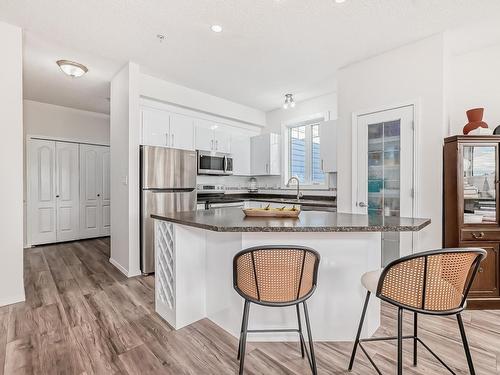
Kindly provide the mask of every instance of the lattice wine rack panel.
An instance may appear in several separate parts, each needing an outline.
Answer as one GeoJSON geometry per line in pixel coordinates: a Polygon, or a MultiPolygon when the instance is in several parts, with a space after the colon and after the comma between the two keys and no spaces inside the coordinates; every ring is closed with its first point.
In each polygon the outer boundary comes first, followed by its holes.
{"type": "Polygon", "coordinates": [[[155,276],[158,281],[158,292],[160,301],[171,309],[174,309],[175,305],[175,277],[174,268],[175,264],[174,253],[174,225],[168,222],[158,221],[156,225],[156,236],[157,265],[158,269],[156,271],[155,276]]]}

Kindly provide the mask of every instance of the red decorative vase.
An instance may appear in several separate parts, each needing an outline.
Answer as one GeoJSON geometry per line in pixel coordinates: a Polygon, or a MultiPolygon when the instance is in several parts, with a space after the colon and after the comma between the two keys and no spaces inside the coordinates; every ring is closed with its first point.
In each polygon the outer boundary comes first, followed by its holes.
{"type": "Polygon", "coordinates": [[[463,131],[464,135],[466,135],[470,132],[480,127],[484,128],[488,128],[488,124],[483,121],[482,121],[484,110],[484,108],[476,108],[466,111],[466,112],[469,123],[464,126],[463,131]]]}

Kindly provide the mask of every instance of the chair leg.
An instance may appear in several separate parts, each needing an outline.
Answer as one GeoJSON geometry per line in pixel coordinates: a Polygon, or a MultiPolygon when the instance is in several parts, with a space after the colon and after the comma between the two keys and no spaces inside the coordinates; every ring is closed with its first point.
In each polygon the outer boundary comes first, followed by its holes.
{"type": "Polygon", "coordinates": [[[466,356],[470,374],[475,375],[475,371],[467,339],[463,323],[462,318],[460,313],[457,314],[457,319],[464,348],[466,356]]]}
{"type": "Polygon", "coordinates": [[[304,358],[305,356],[305,350],[304,352],[305,346],[305,342],[303,337],[302,326],[300,311],[299,304],[296,305],[296,309],[298,324],[299,336],[301,353],[301,357],[304,358]]]}
{"type": "Polygon", "coordinates": [[[313,339],[311,331],[310,322],[307,305],[305,301],[304,300],[303,304],[305,319],[309,342],[309,350],[311,358],[312,371],[313,375],[317,375],[317,368],[315,355],[314,348],[313,339]]]}
{"type": "Polygon", "coordinates": [[[241,349],[242,338],[244,325],[244,321],[246,305],[245,303],[244,305],[242,317],[242,322],[240,332],[239,343],[237,357],[238,361],[240,359],[241,349]]]}
{"type": "Polygon", "coordinates": [[[368,304],[369,303],[370,295],[370,291],[367,291],[367,292],[364,304],[358,329],[355,341],[350,360],[349,364],[348,371],[352,371],[354,361],[358,345],[359,345],[359,341],[364,321],[368,304]]]}
{"type": "Polygon", "coordinates": [[[248,320],[250,303],[249,301],[245,301],[244,312],[243,316],[242,329],[242,333],[240,339],[241,343],[240,348],[240,355],[239,374],[241,375],[243,374],[245,357],[246,341],[247,336],[248,320]]]}
{"type": "Polygon", "coordinates": [[[413,337],[414,335],[413,342],[413,366],[417,367],[417,358],[418,352],[417,354],[418,334],[418,315],[415,311],[414,314],[414,326],[413,337]]]}
{"type": "Polygon", "coordinates": [[[403,371],[402,347],[403,341],[402,336],[403,338],[403,310],[400,306],[398,309],[398,334],[397,339],[398,343],[397,348],[398,352],[397,359],[397,373],[398,375],[402,375],[403,371]]]}

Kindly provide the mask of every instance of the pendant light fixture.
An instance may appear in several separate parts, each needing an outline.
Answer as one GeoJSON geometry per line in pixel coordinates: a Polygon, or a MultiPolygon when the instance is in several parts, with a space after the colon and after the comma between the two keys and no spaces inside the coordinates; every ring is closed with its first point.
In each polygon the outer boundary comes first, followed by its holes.
{"type": "Polygon", "coordinates": [[[286,109],[290,108],[294,108],[296,104],[294,98],[293,99],[293,94],[285,94],[285,101],[283,105],[283,108],[286,109]]]}
{"type": "Polygon", "coordinates": [[[73,77],[80,77],[84,75],[84,74],[88,72],[88,68],[85,66],[79,63],[67,60],[59,60],[58,59],[57,64],[62,71],[67,75],[73,77]]]}

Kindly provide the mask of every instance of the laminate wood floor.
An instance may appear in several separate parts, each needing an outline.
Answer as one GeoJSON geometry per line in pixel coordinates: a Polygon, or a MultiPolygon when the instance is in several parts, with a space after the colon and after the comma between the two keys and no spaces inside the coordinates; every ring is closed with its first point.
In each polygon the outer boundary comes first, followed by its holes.
{"type": "MultiPolygon", "coordinates": [[[[203,320],[175,332],[154,312],[154,277],[126,278],[108,262],[109,252],[109,239],[95,239],[54,245],[25,250],[25,278],[26,302],[0,308],[0,374],[204,374],[235,374],[237,370],[236,352],[237,340],[208,320],[203,320]]],[[[500,311],[466,311],[464,318],[478,374],[500,374],[500,311]]],[[[247,350],[246,374],[310,374],[307,362],[300,357],[298,343],[250,343],[247,350]]],[[[420,336],[460,374],[468,374],[456,321],[450,318],[422,317],[420,321],[420,336]]],[[[320,374],[349,374],[346,370],[352,343],[319,343],[315,346],[320,374]]],[[[445,370],[422,348],[418,368],[411,367],[411,343],[405,346],[405,374],[446,374],[445,370]]],[[[384,374],[395,374],[395,343],[379,343],[367,344],[384,374]]],[[[382,313],[382,325],[376,335],[395,334],[395,309],[384,305],[382,313]]],[[[360,351],[352,374],[376,374],[360,351]]],[[[407,315],[407,330],[411,333],[411,316],[407,315]]]]}

